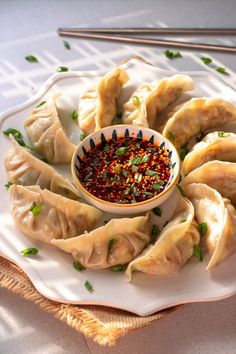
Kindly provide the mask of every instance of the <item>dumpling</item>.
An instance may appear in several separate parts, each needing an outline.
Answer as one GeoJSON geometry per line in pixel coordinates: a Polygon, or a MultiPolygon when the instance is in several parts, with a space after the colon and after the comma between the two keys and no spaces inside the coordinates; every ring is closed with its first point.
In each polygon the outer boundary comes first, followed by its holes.
{"type": "Polygon", "coordinates": [[[20,185],[12,185],[9,190],[10,195],[12,202],[12,206],[11,210],[13,219],[19,229],[27,236],[34,239],[48,243],[53,239],[73,237],[87,230],[91,230],[99,220],[102,214],[99,210],[94,207],[60,196],[49,191],[47,189],[41,190],[39,186],[29,186],[25,187],[20,185]]]}
{"type": "Polygon", "coordinates": [[[35,150],[45,157],[49,162],[56,163],[70,163],[74,152],[77,147],[69,140],[59,119],[56,106],[55,101],[52,96],[47,102],[39,107],[34,109],[26,120],[24,124],[25,129],[30,140],[35,150]]]}
{"type": "Polygon", "coordinates": [[[53,168],[46,163],[38,159],[34,156],[26,149],[20,146],[15,140],[12,135],[10,136],[13,146],[8,153],[5,158],[5,168],[9,181],[15,184],[26,185],[39,185],[43,189],[45,188],[53,192],[64,196],[68,198],[76,200],[80,198],[79,192],[76,189],[68,179],[61,175],[53,168]]]}
{"type": "Polygon", "coordinates": [[[149,215],[147,212],[146,216],[142,216],[131,218],[114,219],[108,222],[106,225],[72,239],[68,240],[52,240],[51,243],[64,251],[71,254],[75,259],[80,261],[83,266],[92,269],[104,269],[119,264],[126,264],[136,257],[150,241],[150,232],[149,215]]]}
{"type": "Polygon", "coordinates": [[[196,144],[193,148],[186,156],[183,162],[182,168],[185,175],[189,173],[193,170],[207,162],[213,160],[219,160],[223,161],[236,162],[236,134],[230,133],[225,133],[221,131],[210,133],[204,137],[202,141],[196,144]]]}
{"type": "Polygon", "coordinates": [[[199,133],[209,130],[221,128],[228,123],[236,120],[236,107],[229,102],[218,98],[194,98],[188,102],[169,119],[163,131],[163,135],[171,140],[178,149],[189,141],[193,137],[199,133]]]}
{"type": "Polygon", "coordinates": [[[206,269],[210,269],[229,256],[236,248],[236,211],[228,199],[224,199],[216,190],[204,184],[198,184],[194,183],[185,187],[185,192],[193,204],[194,205],[195,217],[198,223],[198,224],[207,223],[207,230],[203,237],[206,243],[208,249],[211,255],[211,258],[206,269]]]}
{"type": "Polygon", "coordinates": [[[133,271],[138,271],[149,274],[160,276],[168,276],[177,273],[180,269],[193,254],[194,246],[199,244],[200,238],[196,222],[194,218],[194,209],[192,204],[188,199],[181,197],[179,200],[175,213],[172,219],[163,229],[156,243],[143,252],[140,257],[137,258],[130,263],[126,271],[126,278],[129,282],[131,280],[133,271]]]}
{"type": "Polygon", "coordinates": [[[206,184],[215,189],[224,197],[230,199],[233,204],[236,204],[236,163],[225,162],[217,161],[210,161],[192,171],[185,177],[181,183],[184,189],[186,185],[194,183],[201,183],[206,184]]]}
{"type": "Polygon", "coordinates": [[[83,131],[84,133],[89,134],[100,129],[111,125],[117,111],[116,106],[116,101],[120,94],[122,88],[129,79],[128,75],[122,68],[117,68],[106,74],[97,85],[92,87],[82,94],[80,98],[78,110],[78,120],[79,126],[83,131]]]}
{"type": "Polygon", "coordinates": [[[169,78],[165,78],[161,80],[157,80],[150,83],[147,83],[140,85],[130,98],[129,101],[124,104],[123,111],[124,109],[123,123],[128,124],[133,124],[147,127],[154,128],[158,119],[158,114],[163,111],[181,95],[184,91],[188,91],[193,90],[194,86],[194,82],[189,76],[181,74],[177,74],[169,78]]]}
{"type": "Polygon", "coordinates": [[[171,107],[170,109],[164,117],[164,121],[163,119],[161,126],[159,127],[158,128],[158,132],[162,133],[165,126],[168,121],[176,112],[182,108],[184,104],[186,104],[187,101],[190,101],[188,100],[186,101],[185,101],[181,103],[179,103],[171,107]]]}

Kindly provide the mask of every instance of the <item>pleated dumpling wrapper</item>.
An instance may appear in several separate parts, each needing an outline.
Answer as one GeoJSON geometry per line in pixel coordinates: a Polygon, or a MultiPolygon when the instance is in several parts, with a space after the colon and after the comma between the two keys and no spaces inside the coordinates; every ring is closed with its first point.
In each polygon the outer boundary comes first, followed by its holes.
{"type": "Polygon", "coordinates": [[[178,98],[180,97],[183,92],[193,90],[194,86],[194,82],[189,76],[182,74],[176,74],[176,75],[149,83],[141,84],[137,89],[132,95],[128,102],[125,103],[123,109],[124,110],[123,123],[127,124],[131,124],[138,125],[151,128],[155,127],[158,120],[158,114],[163,111],[178,98]]]}
{"type": "Polygon", "coordinates": [[[167,138],[171,140],[177,149],[181,149],[181,146],[189,142],[188,141],[199,133],[214,129],[219,129],[231,122],[236,122],[236,107],[228,101],[218,98],[194,98],[189,101],[169,119],[163,131],[163,135],[167,138]]]}
{"type": "Polygon", "coordinates": [[[212,160],[219,160],[223,161],[236,162],[236,134],[232,133],[228,133],[221,131],[216,131],[205,136],[200,142],[196,144],[193,148],[186,156],[183,162],[182,168],[185,175],[189,173],[193,170],[199,167],[205,163],[212,160]]]}
{"type": "Polygon", "coordinates": [[[201,183],[206,184],[215,189],[224,197],[231,200],[232,203],[236,205],[236,163],[218,161],[214,160],[209,162],[208,162],[197,168],[191,172],[185,177],[181,183],[181,185],[185,190],[185,186],[194,183],[201,183]]]}
{"type": "Polygon", "coordinates": [[[99,220],[102,214],[99,210],[94,207],[60,196],[49,191],[47,189],[41,190],[39,186],[31,186],[12,185],[9,190],[12,203],[11,211],[13,219],[17,227],[27,236],[34,239],[48,243],[53,239],[63,238],[64,239],[73,237],[87,230],[91,230],[99,220]]]}
{"type": "Polygon", "coordinates": [[[73,144],[67,136],[59,118],[55,101],[55,97],[50,97],[48,101],[33,110],[29,115],[24,124],[25,129],[30,140],[35,150],[45,157],[49,162],[56,163],[70,163],[74,152],[77,146],[73,144]]]}
{"type": "Polygon", "coordinates": [[[205,232],[203,236],[211,258],[206,269],[210,269],[225,259],[236,250],[236,211],[228,199],[223,198],[216,190],[204,184],[196,183],[186,186],[184,190],[188,197],[194,205],[195,217],[199,225],[206,223],[205,232]]]}
{"type": "Polygon", "coordinates": [[[81,197],[79,193],[69,180],[62,175],[58,173],[55,169],[46,163],[40,160],[31,154],[28,149],[23,147],[18,144],[12,135],[10,135],[10,139],[12,143],[12,147],[9,151],[5,158],[5,168],[7,175],[9,181],[15,184],[26,185],[32,185],[30,186],[38,185],[42,189],[46,188],[52,192],[59,194],[71,199],[77,200],[81,197]]]}
{"type": "Polygon", "coordinates": [[[100,129],[111,125],[114,118],[115,118],[117,111],[117,106],[116,102],[120,95],[122,87],[124,86],[129,79],[128,74],[124,70],[120,68],[116,68],[105,75],[98,83],[98,84],[90,88],[85,92],[81,96],[79,101],[78,112],[78,121],[80,129],[82,129],[85,134],[89,134],[100,129]]]}
{"type": "Polygon", "coordinates": [[[113,219],[104,226],[98,228],[88,233],[83,234],[75,238],[66,240],[52,240],[52,244],[64,251],[70,254],[84,266],[89,269],[103,269],[118,265],[126,264],[136,257],[146,247],[150,241],[150,224],[149,219],[150,215],[148,212],[145,216],[141,216],[130,218],[113,219]]]}
{"type": "Polygon", "coordinates": [[[186,198],[180,197],[175,213],[172,219],[163,229],[155,244],[150,246],[137,258],[130,263],[126,271],[126,277],[127,281],[131,280],[133,271],[137,271],[158,276],[168,276],[177,273],[193,254],[195,246],[199,245],[200,238],[198,230],[198,226],[194,218],[194,209],[192,203],[186,198]]]}

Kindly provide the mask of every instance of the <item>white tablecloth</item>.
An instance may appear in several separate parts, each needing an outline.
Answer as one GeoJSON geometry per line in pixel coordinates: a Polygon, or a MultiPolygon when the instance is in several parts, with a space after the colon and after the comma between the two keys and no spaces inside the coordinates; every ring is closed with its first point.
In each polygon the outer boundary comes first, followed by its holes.
{"type": "MultiPolygon", "coordinates": [[[[60,26],[122,27],[153,26],[186,27],[235,27],[236,1],[220,0],[190,1],[167,0],[153,1],[123,0],[72,1],[8,1],[0,0],[0,111],[23,102],[39,89],[43,82],[61,65],[78,70],[106,70],[130,56],[139,55],[161,68],[182,70],[214,70],[205,66],[200,59],[203,54],[212,55],[215,65],[226,67],[229,74],[225,79],[236,88],[236,64],[235,55],[181,51],[184,56],[181,60],[168,60],[162,53],[164,48],[133,46],[95,41],[68,39],[71,45],[71,50],[65,50],[61,39],[57,36],[55,29],[60,26]],[[23,58],[29,54],[37,55],[39,64],[30,64],[23,58]]],[[[200,353],[215,354],[236,353],[236,296],[217,302],[187,305],[184,309],[169,317],[120,340],[114,349],[102,348],[44,312],[36,306],[5,290],[0,289],[0,354],[53,354],[122,353],[144,353],[153,354],[166,353],[171,354],[200,353]]],[[[203,37],[200,41],[236,45],[236,37],[220,38],[203,37]]],[[[201,39],[195,37],[190,39],[196,41],[201,39]]]]}

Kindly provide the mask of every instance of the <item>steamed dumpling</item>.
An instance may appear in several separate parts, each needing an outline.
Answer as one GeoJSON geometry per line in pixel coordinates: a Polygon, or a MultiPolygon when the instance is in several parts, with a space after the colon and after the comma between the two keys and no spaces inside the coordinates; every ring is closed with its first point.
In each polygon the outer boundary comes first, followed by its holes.
{"type": "Polygon", "coordinates": [[[136,257],[150,241],[150,234],[149,213],[145,216],[141,216],[132,218],[114,219],[110,221],[104,226],[98,228],[88,233],[83,234],[75,238],[67,240],[52,240],[51,243],[64,251],[70,254],[84,266],[91,269],[104,269],[119,264],[126,264],[136,257]]]}
{"type": "Polygon", "coordinates": [[[115,118],[117,110],[116,107],[116,101],[120,94],[122,88],[129,79],[128,75],[122,68],[117,68],[106,74],[97,85],[92,87],[85,92],[80,98],[78,110],[78,120],[79,126],[83,131],[84,133],[89,134],[100,129],[111,125],[114,118],[115,118]]]}
{"type": "Polygon", "coordinates": [[[194,205],[195,217],[199,224],[207,222],[207,230],[204,237],[207,247],[211,255],[211,258],[206,269],[210,269],[230,255],[236,248],[236,211],[228,199],[224,199],[217,191],[204,184],[193,184],[187,185],[184,190],[188,197],[194,205]]]}
{"type": "Polygon", "coordinates": [[[60,174],[50,166],[42,161],[38,159],[34,156],[26,149],[20,146],[15,140],[12,135],[10,136],[13,146],[9,151],[5,158],[5,168],[9,181],[15,184],[26,185],[39,185],[43,189],[45,188],[53,192],[64,196],[71,199],[79,200],[79,193],[69,180],[60,174]]]}
{"type": "Polygon", "coordinates": [[[220,131],[211,133],[204,137],[202,141],[196,144],[193,148],[186,156],[183,162],[182,166],[184,174],[187,174],[198,167],[209,161],[214,160],[219,160],[223,161],[236,162],[236,134],[230,133],[225,133],[220,131]]]}
{"type": "Polygon", "coordinates": [[[219,192],[222,196],[231,200],[233,204],[236,204],[236,163],[225,162],[217,161],[210,161],[190,172],[183,180],[181,184],[183,186],[183,190],[187,184],[188,185],[194,183],[201,183],[206,184],[215,189],[219,192]]]}
{"type": "Polygon", "coordinates": [[[163,111],[181,95],[184,91],[188,91],[193,90],[194,84],[193,80],[189,76],[181,74],[177,74],[169,78],[165,78],[161,80],[157,80],[150,83],[146,83],[139,86],[138,88],[133,94],[129,101],[124,104],[124,112],[123,123],[128,124],[133,124],[147,127],[154,128],[158,119],[158,114],[163,111]]]}
{"type": "Polygon", "coordinates": [[[180,197],[175,213],[172,219],[163,229],[156,243],[143,252],[140,257],[137,258],[130,263],[126,271],[127,280],[130,281],[132,276],[132,271],[138,271],[149,274],[160,276],[168,276],[177,273],[193,254],[194,246],[199,244],[200,238],[197,228],[197,224],[194,218],[194,209],[192,204],[188,199],[180,197]]]}
{"type": "Polygon", "coordinates": [[[102,214],[99,210],[94,207],[60,196],[51,192],[46,189],[42,190],[37,186],[26,187],[19,185],[12,185],[9,190],[9,192],[12,202],[12,206],[11,210],[13,219],[19,229],[27,236],[34,239],[48,243],[53,239],[63,238],[64,239],[73,237],[87,230],[91,230],[99,220],[102,214]],[[33,212],[33,207],[39,208],[39,213],[35,216],[33,212]]]}
{"type": "Polygon", "coordinates": [[[70,163],[76,146],[69,140],[59,119],[55,102],[52,96],[47,102],[39,107],[34,109],[24,123],[25,129],[29,138],[35,150],[45,157],[49,162],[56,163],[70,163]]]}
{"type": "Polygon", "coordinates": [[[229,102],[222,99],[214,98],[194,98],[188,102],[169,119],[163,131],[163,135],[171,140],[178,149],[189,141],[193,137],[199,133],[202,132],[213,129],[217,129],[222,127],[228,123],[236,120],[236,107],[229,102]]]}

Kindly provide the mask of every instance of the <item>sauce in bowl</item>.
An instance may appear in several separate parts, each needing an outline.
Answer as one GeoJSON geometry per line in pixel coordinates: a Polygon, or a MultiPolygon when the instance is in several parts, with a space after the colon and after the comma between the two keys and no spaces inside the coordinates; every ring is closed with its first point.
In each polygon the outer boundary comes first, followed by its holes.
{"type": "Polygon", "coordinates": [[[111,139],[104,144],[102,143],[97,144],[94,148],[87,151],[78,168],[78,175],[81,183],[86,190],[98,198],[111,203],[128,204],[142,202],[158,195],[163,191],[171,178],[171,164],[169,156],[169,152],[164,145],[156,145],[147,140],[131,137],[123,138],[111,139]]]}

